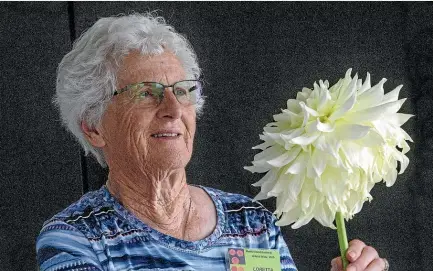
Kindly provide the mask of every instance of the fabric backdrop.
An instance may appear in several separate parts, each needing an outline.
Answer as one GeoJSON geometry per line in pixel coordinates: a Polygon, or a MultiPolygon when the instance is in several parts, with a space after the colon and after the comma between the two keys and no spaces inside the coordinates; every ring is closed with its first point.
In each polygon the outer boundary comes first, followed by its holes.
{"type": "MultiPolygon", "coordinates": [[[[364,204],[363,211],[347,224],[349,239],[359,238],[377,248],[382,256],[388,258],[394,271],[420,270],[431,271],[433,250],[433,168],[431,164],[433,156],[433,36],[433,3],[330,2],[326,3],[307,2],[69,2],[19,3],[1,2],[0,7],[0,144],[0,271],[36,270],[35,239],[44,221],[76,200],[86,191],[97,189],[104,183],[107,172],[99,167],[92,158],[84,158],[77,143],[61,126],[57,112],[51,102],[55,88],[56,66],[71,47],[71,42],[100,17],[134,12],[155,11],[189,39],[196,51],[204,74],[207,102],[203,116],[198,122],[194,153],[188,168],[188,180],[192,183],[214,187],[222,190],[253,196],[260,190],[250,186],[262,176],[248,172],[242,167],[250,164],[257,151],[250,148],[260,143],[259,136],[265,124],[272,121],[272,115],[283,109],[288,98],[292,98],[305,86],[310,88],[315,80],[328,79],[332,85],[350,67],[364,79],[368,70],[375,84],[383,77],[389,78],[384,88],[388,91],[400,84],[404,85],[401,95],[409,98],[402,111],[417,115],[403,127],[416,141],[409,154],[411,161],[408,169],[390,189],[380,182],[372,191],[373,202],[364,204]]],[[[283,228],[284,235],[299,270],[329,270],[331,259],[339,254],[336,232],[313,221],[300,229],[283,228]]],[[[274,210],[274,199],[263,201],[270,210],[274,210]]]]}

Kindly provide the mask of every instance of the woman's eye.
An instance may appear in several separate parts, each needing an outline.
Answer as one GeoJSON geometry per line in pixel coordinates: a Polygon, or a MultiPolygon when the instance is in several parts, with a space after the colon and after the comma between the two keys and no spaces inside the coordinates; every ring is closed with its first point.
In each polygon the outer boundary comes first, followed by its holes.
{"type": "Polygon", "coordinates": [[[178,88],[174,90],[174,94],[177,96],[183,96],[187,95],[188,91],[184,89],[178,88]]]}
{"type": "Polygon", "coordinates": [[[150,92],[145,90],[143,91],[141,91],[138,93],[138,97],[142,99],[145,98],[152,96],[150,92]]]}

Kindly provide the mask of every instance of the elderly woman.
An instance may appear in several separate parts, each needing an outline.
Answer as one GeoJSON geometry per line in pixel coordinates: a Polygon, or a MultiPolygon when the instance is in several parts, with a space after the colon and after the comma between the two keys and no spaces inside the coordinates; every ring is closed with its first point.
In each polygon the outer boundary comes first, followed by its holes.
{"type": "MultiPolygon", "coordinates": [[[[109,173],[107,183],[99,190],[87,193],[79,200],[46,222],[37,240],[39,270],[228,270],[227,256],[231,248],[248,248],[277,249],[280,254],[281,271],[297,270],[279,228],[275,224],[276,218],[259,203],[241,195],[228,193],[207,187],[188,185],[185,169],[191,157],[196,126],[196,117],[201,111],[204,102],[201,91],[200,72],[195,54],[186,39],[176,32],[160,18],[147,14],[133,14],[128,16],[105,18],[99,20],[77,40],[71,52],[64,57],[58,68],[56,99],[63,122],[79,141],[87,153],[91,153],[103,166],[108,165],[109,173]]],[[[375,250],[358,240],[350,242],[348,257],[351,264],[347,270],[358,270],[380,271],[386,269],[386,260],[380,258],[375,250]]],[[[341,270],[341,258],[332,260],[333,270],[341,270]]]]}

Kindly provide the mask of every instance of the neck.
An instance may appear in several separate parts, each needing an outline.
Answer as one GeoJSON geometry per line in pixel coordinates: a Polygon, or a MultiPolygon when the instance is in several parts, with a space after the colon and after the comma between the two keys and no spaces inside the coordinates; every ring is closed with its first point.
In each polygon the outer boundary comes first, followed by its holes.
{"type": "Polygon", "coordinates": [[[121,204],[149,226],[163,233],[182,239],[187,239],[188,235],[187,231],[189,222],[194,215],[196,208],[195,204],[186,181],[186,174],[184,169],[168,173],[147,175],[136,178],[129,176],[117,171],[110,171],[107,183],[107,187],[110,192],[121,204]]]}

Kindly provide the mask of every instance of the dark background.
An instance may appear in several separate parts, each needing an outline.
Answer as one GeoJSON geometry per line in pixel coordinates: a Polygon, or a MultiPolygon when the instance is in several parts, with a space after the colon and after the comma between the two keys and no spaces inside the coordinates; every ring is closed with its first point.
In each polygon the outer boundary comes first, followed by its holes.
{"type": "MultiPolygon", "coordinates": [[[[84,158],[77,143],[60,125],[59,116],[51,102],[55,89],[56,66],[71,47],[71,41],[101,17],[123,13],[159,10],[159,14],[188,38],[197,52],[206,82],[207,103],[204,116],[199,120],[193,159],[188,167],[189,181],[253,197],[259,190],[250,185],[262,176],[248,172],[242,167],[250,164],[256,151],[250,148],[260,143],[259,136],[263,127],[303,86],[311,87],[315,80],[328,79],[332,85],[351,67],[363,78],[370,72],[374,84],[384,77],[389,78],[384,88],[388,91],[400,84],[405,84],[401,96],[409,98],[402,111],[417,115],[403,127],[417,141],[408,155],[411,161],[408,169],[390,189],[378,183],[372,191],[374,201],[365,204],[362,212],[347,224],[349,239],[359,238],[377,248],[382,256],[388,258],[393,271],[420,270],[433,271],[433,163],[433,62],[433,4],[426,2],[327,2],[268,2],[264,3],[252,2],[78,2],[74,3],[58,2],[33,3],[1,2],[0,10],[0,271],[36,270],[35,239],[44,221],[76,200],[86,191],[96,189],[104,182],[106,173],[90,158],[84,158]]],[[[330,259],[338,255],[337,233],[313,221],[300,229],[283,228],[285,237],[299,270],[330,270],[330,259]]],[[[274,200],[266,200],[265,205],[274,211],[274,200]]]]}

